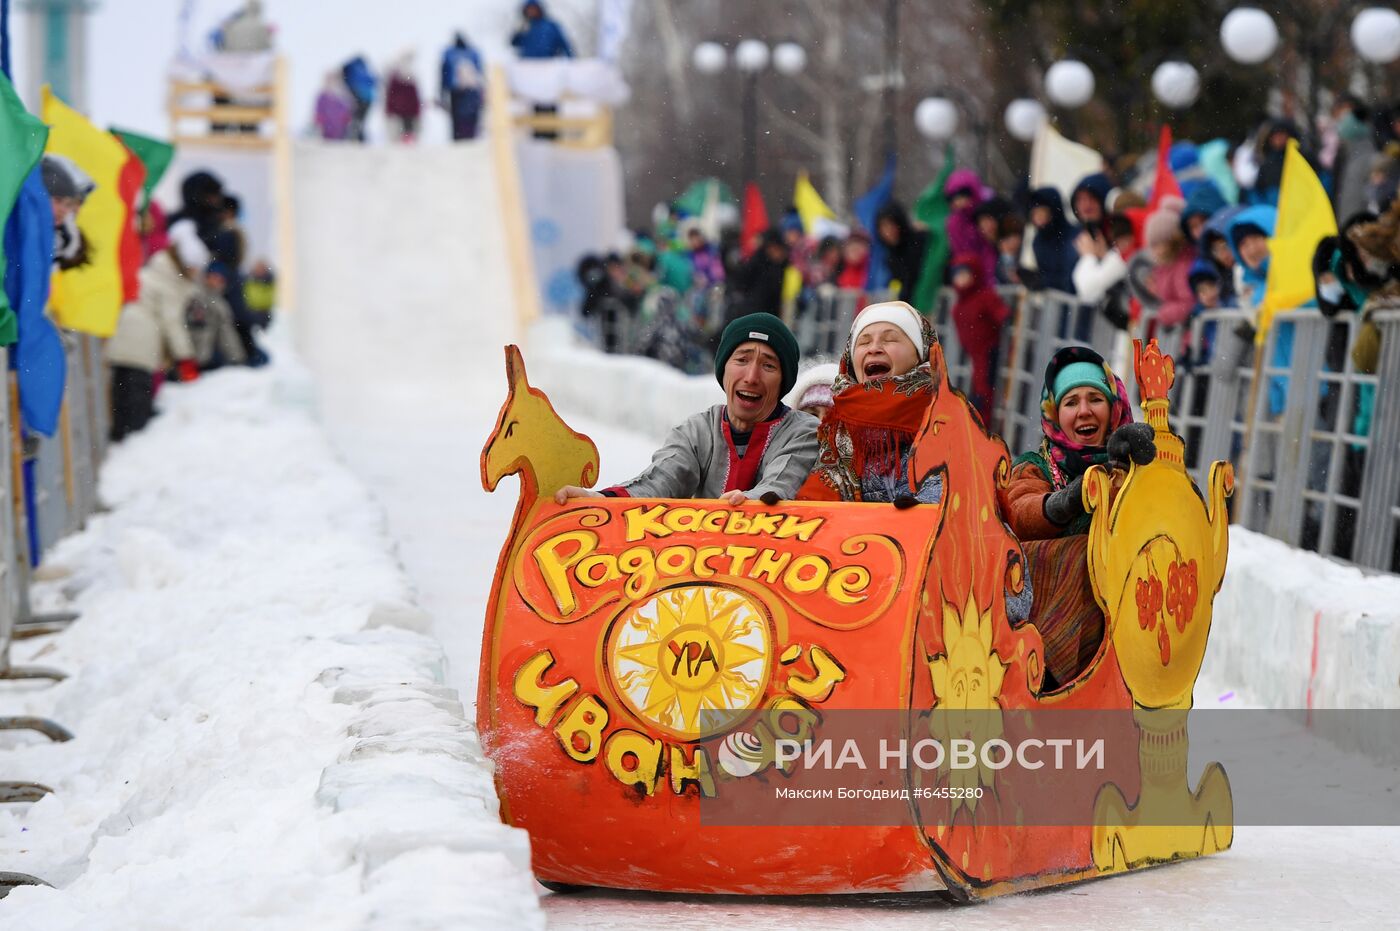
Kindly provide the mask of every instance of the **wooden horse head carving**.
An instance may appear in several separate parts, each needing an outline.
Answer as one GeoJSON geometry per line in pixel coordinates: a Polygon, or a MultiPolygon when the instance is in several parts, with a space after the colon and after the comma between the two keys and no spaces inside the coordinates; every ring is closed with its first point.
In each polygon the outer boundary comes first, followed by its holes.
{"type": "Polygon", "coordinates": [[[600,455],[590,438],[571,429],[555,411],[545,394],[529,384],[523,359],[517,346],[508,344],[505,348],[509,392],[498,417],[494,431],[483,449],[481,457],[481,477],[484,490],[493,491],[503,477],[514,473],[521,476],[522,498],[532,499],[541,495],[551,495],[561,487],[572,484],[590,487],[598,480],[600,455]]]}

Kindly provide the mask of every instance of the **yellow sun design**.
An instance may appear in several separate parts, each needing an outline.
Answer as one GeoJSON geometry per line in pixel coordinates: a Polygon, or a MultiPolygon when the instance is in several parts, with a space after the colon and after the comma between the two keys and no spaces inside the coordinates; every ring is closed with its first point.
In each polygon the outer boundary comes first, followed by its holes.
{"type": "Polygon", "coordinates": [[[762,607],[746,594],[718,586],[688,585],[665,590],[620,614],[611,630],[605,656],[609,673],[623,703],[642,720],[673,737],[684,740],[699,740],[730,729],[737,721],[737,714],[755,708],[768,682],[771,635],[762,607]]]}
{"type": "MultiPolygon", "coordinates": [[[[1006,669],[992,649],[993,621],[990,610],[980,612],[970,591],[961,612],[951,602],[943,602],[943,637],[945,654],[928,661],[935,696],[934,711],[930,719],[930,733],[948,749],[950,741],[957,738],[971,739],[977,748],[978,764],[970,769],[952,769],[945,763],[951,785],[960,788],[991,787],[996,773],[981,761],[980,747],[987,741],[1002,735],[1002,722],[998,700],[1006,669]]],[[[970,810],[975,810],[976,798],[954,799],[953,814],[957,812],[959,804],[966,804],[970,810]]]]}

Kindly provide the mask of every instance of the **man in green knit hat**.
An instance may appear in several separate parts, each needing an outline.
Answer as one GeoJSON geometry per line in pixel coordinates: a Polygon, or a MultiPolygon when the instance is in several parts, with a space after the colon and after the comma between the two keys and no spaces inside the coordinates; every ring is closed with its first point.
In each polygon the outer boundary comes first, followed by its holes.
{"type": "Polygon", "coordinates": [[[792,498],[810,472],[818,453],[816,417],[789,408],[780,401],[796,382],[800,351],[795,338],[778,317],[765,312],[735,318],[723,331],[715,358],[715,374],[725,393],[725,402],[693,415],[671,431],[642,474],[628,482],[598,491],[567,485],[555,495],[561,505],[570,497],[622,496],[672,498],[718,498],[733,506],[757,497],[769,502],[792,498]]]}

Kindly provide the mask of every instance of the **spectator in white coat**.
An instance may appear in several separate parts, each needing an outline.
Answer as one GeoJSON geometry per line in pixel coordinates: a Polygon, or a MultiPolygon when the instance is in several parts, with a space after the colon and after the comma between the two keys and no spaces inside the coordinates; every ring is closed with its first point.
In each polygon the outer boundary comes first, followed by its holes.
{"type": "Polygon", "coordinates": [[[139,299],[123,307],[116,330],[107,345],[107,357],[112,373],[111,399],[112,403],[111,438],[115,441],[143,428],[153,415],[157,374],[173,367],[179,381],[193,380],[198,374],[195,351],[186,323],[186,308],[196,295],[210,256],[191,220],[174,223],[169,232],[170,246],[152,257],[141,271],[139,299]]]}

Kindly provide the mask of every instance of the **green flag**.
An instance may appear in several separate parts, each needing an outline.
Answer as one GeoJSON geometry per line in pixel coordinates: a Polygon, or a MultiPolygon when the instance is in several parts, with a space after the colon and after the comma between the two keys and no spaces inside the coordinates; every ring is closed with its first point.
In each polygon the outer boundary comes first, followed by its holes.
{"type": "Polygon", "coordinates": [[[144,194],[143,205],[149,202],[155,188],[173,160],[175,148],[172,144],[127,130],[114,127],[110,130],[142,163],[146,171],[143,187],[144,194]]]}
{"type": "Polygon", "coordinates": [[[698,217],[702,215],[711,196],[711,185],[717,188],[717,199],[719,203],[737,205],[737,200],[731,190],[721,182],[712,178],[706,178],[693,183],[673,202],[673,206],[679,211],[689,216],[698,217]]]}
{"type": "Polygon", "coordinates": [[[950,247],[946,231],[946,222],[951,208],[944,193],[944,187],[954,167],[953,147],[950,142],[945,151],[943,166],[939,176],[920,194],[913,207],[913,217],[926,226],[929,234],[929,243],[919,280],[912,295],[914,306],[926,314],[931,312],[937,301],[938,292],[942,286],[945,268],[950,256],[950,247]]]}
{"type": "MultiPolygon", "coordinates": [[[[0,233],[4,230],[23,184],[41,158],[48,138],[48,127],[26,110],[8,78],[0,73],[0,233]]],[[[0,345],[12,345],[17,337],[17,320],[4,289],[0,286],[0,345]]],[[[0,285],[8,263],[3,252],[3,238],[0,236],[0,285]]]]}

